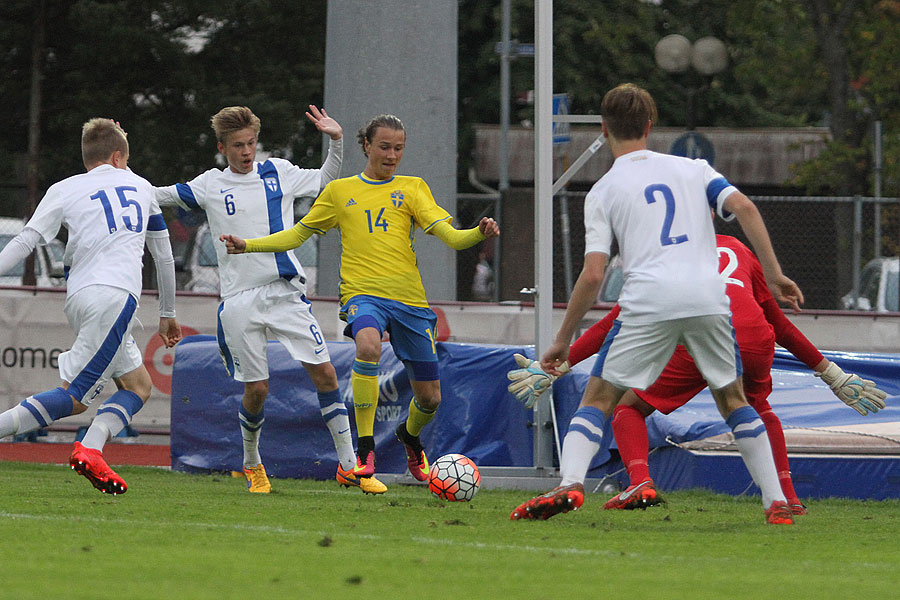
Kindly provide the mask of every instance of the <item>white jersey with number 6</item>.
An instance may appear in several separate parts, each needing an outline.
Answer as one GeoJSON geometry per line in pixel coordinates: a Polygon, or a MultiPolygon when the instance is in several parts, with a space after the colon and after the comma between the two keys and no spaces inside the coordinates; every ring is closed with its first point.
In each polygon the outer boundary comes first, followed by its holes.
{"type": "Polygon", "coordinates": [[[302,169],[283,159],[271,158],[263,162],[257,162],[251,172],[246,174],[235,173],[229,169],[210,169],[187,183],[156,188],[157,199],[161,205],[176,204],[188,210],[205,211],[213,237],[219,268],[221,298],[227,298],[239,292],[271,283],[283,278],[305,293],[305,274],[294,252],[254,253],[228,256],[224,243],[219,241],[220,234],[232,234],[244,238],[262,237],[294,226],[293,202],[295,197],[317,196],[323,186],[321,169],[302,169]]]}
{"type": "Polygon", "coordinates": [[[46,244],[55,238],[61,226],[65,225],[68,231],[64,264],[68,267],[67,284],[67,296],[71,297],[86,286],[98,284],[125,289],[136,298],[140,297],[142,286],[142,262],[148,229],[165,231],[165,225],[150,182],[131,172],[105,164],[94,168],[88,172],[70,177],[51,186],[26,226],[37,231],[46,244]]]}
{"type": "Polygon", "coordinates": [[[736,189],[704,160],[694,160],[641,150],[619,156],[609,171],[592,187],[585,200],[586,253],[599,252],[609,255],[613,237],[618,241],[623,266],[624,284],[618,301],[621,308],[620,321],[634,323],[649,323],[679,318],[730,313],[724,284],[718,272],[715,232],[709,213],[712,208],[724,219],[734,218],[722,208],[723,201],[736,189]]]}

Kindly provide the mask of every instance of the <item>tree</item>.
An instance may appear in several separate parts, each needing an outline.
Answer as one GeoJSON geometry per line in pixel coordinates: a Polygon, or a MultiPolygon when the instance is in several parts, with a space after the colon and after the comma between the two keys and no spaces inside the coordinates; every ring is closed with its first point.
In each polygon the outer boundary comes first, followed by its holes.
{"type": "MultiPolygon", "coordinates": [[[[836,147],[798,174],[793,183],[818,193],[845,192],[869,193],[871,189],[870,124],[876,117],[885,123],[885,193],[897,194],[900,163],[898,67],[900,3],[896,0],[702,0],[634,1],[558,0],[554,4],[554,91],[571,93],[573,113],[597,113],[603,92],[621,81],[635,81],[651,91],[659,104],[661,125],[684,125],[686,117],[685,87],[703,85],[696,108],[699,125],[734,127],[832,125],[836,147]],[[668,33],[680,33],[692,40],[712,34],[726,42],[731,57],[728,70],[707,81],[691,73],[675,79],[654,65],[652,48],[668,33]]],[[[302,118],[307,102],[321,102],[324,76],[325,0],[311,0],[302,4],[224,0],[60,0],[46,3],[41,120],[40,187],[81,170],[77,128],[90,117],[104,115],[118,118],[130,133],[134,168],[154,182],[166,183],[187,178],[215,164],[215,148],[207,119],[223,105],[248,104],[263,118],[262,148],[311,165],[320,159],[321,138],[302,118]]],[[[464,188],[472,138],[472,123],[499,121],[499,58],[493,49],[500,36],[500,2],[459,0],[459,114],[460,182],[464,188]]],[[[0,100],[5,108],[0,120],[7,134],[0,144],[0,155],[12,165],[22,161],[27,150],[33,26],[34,1],[8,0],[0,5],[0,69],[0,100]]],[[[519,57],[511,66],[514,123],[533,120],[533,106],[514,101],[533,88],[533,59],[519,57]]],[[[533,42],[534,0],[512,0],[512,37],[522,42],[533,42]]]]}
{"type": "MultiPolygon", "coordinates": [[[[53,141],[41,148],[40,186],[81,171],[79,126],[93,116],[107,116],[119,120],[130,136],[133,168],[153,182],[168,183],[190,177],[214,165],[216,152],[209,125],[210,116],[228,104],[249,104],[263,119],[262,147],[277,155],[292,155],[303,162],[319,159],[322,137],[302,117],[308,103],[321,103],[324,72],[324,0],[305,3],[303,17],[292,3],[198,1],[187,3],[158,0],[74,0],[48,3],[48,13],[43,22],[47,41],[43,64],[42,130],[44,139],[53,141]],[[314,21],[297,34],[307,9],[314,21]]],[[[32,41],[32,3],[26,0],[12,0],[0,7],[0,40],[8,50],[0,55],[0,64],[7,75],[0,84],[0,99],[9,109],[0,119],[8,133],[0,151],[8,156],[24,153],[25,148],[30,69],[26,61],[32,41]]]]}

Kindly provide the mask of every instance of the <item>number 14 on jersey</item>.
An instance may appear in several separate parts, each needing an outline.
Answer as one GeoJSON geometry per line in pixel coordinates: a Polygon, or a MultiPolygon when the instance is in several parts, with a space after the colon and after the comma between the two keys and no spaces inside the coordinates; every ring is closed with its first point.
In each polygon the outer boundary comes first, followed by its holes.
{"type": "Polygon", "coordinates": [[[375,218],[374,223],[372,217],[372,211],[366,209],[365,212],[367,217],[368,223],[368,229],[369,233],[373,233],[373,227],[381,227],[385,233],[388,227],[388,223],[383,217],[385,209],[383,206],[380,210],[375,218]]]}

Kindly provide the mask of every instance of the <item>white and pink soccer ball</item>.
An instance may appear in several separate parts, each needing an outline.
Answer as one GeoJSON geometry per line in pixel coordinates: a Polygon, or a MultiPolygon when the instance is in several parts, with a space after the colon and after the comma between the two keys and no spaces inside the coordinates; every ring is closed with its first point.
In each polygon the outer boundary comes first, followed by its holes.
{"type": "Polygon", "coordinates": [[[438,498],[449,501],[470,501],[475,497],[481,482],[481,477],[477,465],[469,458],[461,454],[453,454],[443,455],[431,464],[428,481],[429,490],[438,498]]]}

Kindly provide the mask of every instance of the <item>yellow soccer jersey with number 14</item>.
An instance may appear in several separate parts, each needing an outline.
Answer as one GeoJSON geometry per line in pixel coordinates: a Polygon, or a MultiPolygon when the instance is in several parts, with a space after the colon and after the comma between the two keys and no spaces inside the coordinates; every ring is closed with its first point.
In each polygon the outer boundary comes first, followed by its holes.
{"type": "Polygon", "coordinates": [[[399,301],[412,306],[428,307],[413,245],[416,226],[427,232],[438,222],[453,220],[448,212],[437,205],[428,186],[422,178],[410,176],[397,176],[385,181],[369,180],[361,174],[331,181],[321,193],[309,211],[299,224],[321,235],[331,228],[340,229],[342,249],[340,273],[341,280],[340,289],[342,305],[352,297],[362,294],[399,301]]]}

